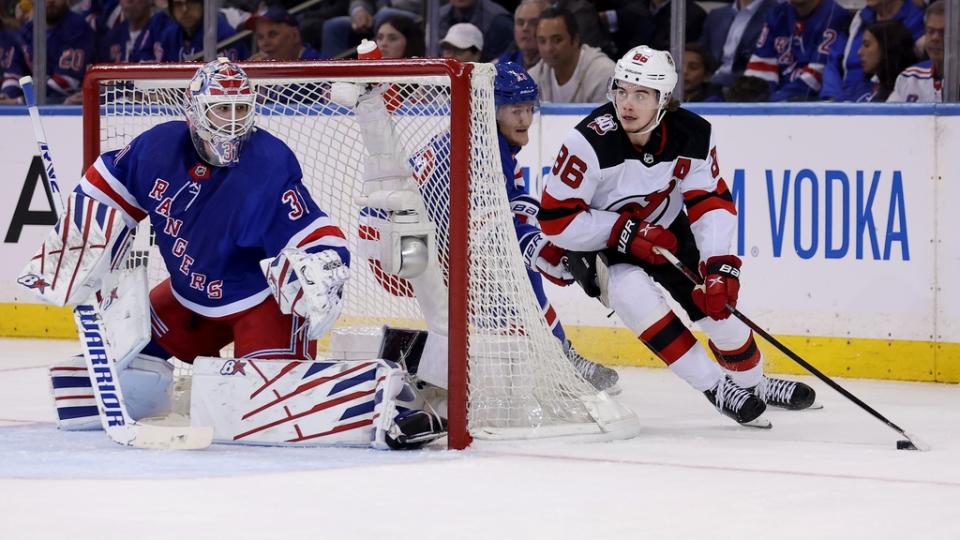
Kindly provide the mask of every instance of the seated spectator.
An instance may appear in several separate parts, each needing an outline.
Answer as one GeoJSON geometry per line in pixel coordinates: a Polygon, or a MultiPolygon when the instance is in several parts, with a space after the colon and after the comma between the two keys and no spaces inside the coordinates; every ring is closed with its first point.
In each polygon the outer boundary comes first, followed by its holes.
{"type": "Polygon", "coordinates": [[[765,102],[769,101],[770,93],[770,87],[766,80],[757,77],[742,75],[729,87],[725,95],[726,102],[748,103],[765,102]]]}
{"type": "MultiPolygon", "coordinates": [[[[95,36],[93,31],[81,15],[73,12],[69,9],[67,0],[46,0],[47,39],[46,64],[48,78],[46,84],[48,103],[62,103],[72,96],[80,97],[80,85],[87,66],[93,61],[95,52],[95,36]]],[[[21,39],[24,45],[24,66],[31,66],[32,48],[33,20],[22,27],[21,39]]]]}
{"type": "Polygon", "coordinates": [[[419,24],[405,16],[391,16],[383,20],[376,30],[376,42],[383,59],[393,59],[419,57],[425,57],[425,43],[424,34],[419,24]]]}
{"type": "Polygon", "coordinates": [[[318,60],[323,59],[319,52],[310,45],[302,42],[298,21],[280,6],[268,8],[262,15],[252,17],[245,26],[253,28],[258,51],[248,59],[254,61],[272,60],[277,61],[318,60]]]}
{"type": "MultiPolygon", "coordinates": [[[[143,53],[143,47],[140,51],[141,60],[167,61],[165,62],[190,61],[193,56],[203,52],[203,0],[171,0],[169,4],[170,13],[175,24],[167,25],[153,44],[153,57],[143,53]]],[[[225,56],[235,61],[245,59],[248,53],[247,46],[241,41],[218,50],[218,54],[225,56]]],[[[235,32],[223,15],[219,13],[217,21],[217,40],[221,41],[232,36],[235,32]]]]}
{"type": "MultiPolygon", "coordinates": [[[[349,10],[350,0],[323,0],[298,15],[301,37],[303,41],[319,51],[322,47],[323,25],[328,21],[338,17],[349,17],[349,10]]],[[[285,0],[283,2],[267,1],[268,7],[275,6],[289,8],[300,2],[285,0]]]]}
{"type": "Polygon", "coordinates": [[[480,29],[484,37],[484,48],[481,52],[481,61],[488,62],[500,55],[509,45],[513,33],[512,20],[508,11],[492,0],[451,0],[448,4],[440,8],[439,13],[438,31],[439,35],[446,35],[449,28],[458,23],[468,22],[480,29]]]}
{"type": "Polygon", "coordinates": [[[423,0],[377,0],[375,6],[373,0],[351,0],[349,7],[349,16],[335,17],[323,23],[321,52],[328,57],[333,57],[340,54],[359,43],[361,39],[373,36],[375,29],[380,27],[386,18],[406,17],[415,22],[419,22],[419,15],[423,8],[423,0]]]}
{"type": "Polygon", "coordinates": [[[537,40],[541,59],[529,72],[539,87],[542,101],[564,103],[598,103],[605,100],[616,64],[598,49],[581,43],[577,21],[570,12],[555,8],[548,8],[541,15],[537,28],[537,40]]]}
{"type": "Polygon", "coordinates": [[[151,17],[153,0],[120,0],[119,5],[122,16],[106,32],[100,42],[100,48],[99,59],[104,62],[126,62],[130,60],[131,54],[140,35],[146,28],[151,17]]]}
{"type": "Polygon", "coordinates": [[[888,98],[887,102],[942,102],[942,93],[944,58],[945,18],[945,4],[943,0],[937,0],[928,7],[924,16],[925,31],[924,38],[924,49],[929,59],[911,66],[900,73],[895,82],[894,89],[888,98]]]}
{"type": "Polygon", "coordinates": [[[22,92],[18,80],[28,71],[24,62],[22,42],[15,32],[0,26],[0,75],[2,75],[2,82],[0,82],[0,104],[23,104],[22,92]]]}
{"type": "Polygon", "coordinates": [[[778,0],[736,0],[732,4],[713,9],[706,17],[700,42],[705,49],[719,64],[717,69],[711,78],[711,82],[725,88],[730,86],[744,72],[758,40],[768,12],[778,0]]]}
{"type": "Polygon", "coordinates": [[[168,8],[160,8],[160,2],[155,2],[154,5],[156,9],[154,13],[150,18],[145,28],[136,38],[128,59],[131,62],[151,62],[156,61],[157,42],[159,38],[166,30],[169,26],[176,26],[176,22],[171,18],[168,8]]]}
{"type": "Polygon", "coordinates": [[[871,90],[854,100],[860,102],[885,102],[893,90],[898,74],[915,63],[917,59],[913,47],[915,40],[910,30],[898,20],[887,20],[873,23],[867,26],[863,34],[858,53],[863,77],[869,80],[872,86],[871,90]]]}
{"type": "Polygon", "coordinates": [[[723,101],[722,89],[717,85],[711,84],[710,79],[716,68],[715,61],[699,43],[686,43],[683,60],[683,102],[719,102],[723,101]]]}
{"type": "Polygon", "coordinates": [[[831,48],[831,53],[824,71],[823,84],[820,94],[821,99],[837,101],[856,101],[874,93],[874,86],[869,77],[865,77],[861,66],[859,52],[866,27],[874,22],[892,20],[902,22],[913,36],[914,40],[919,40],[923,34],[923,11],[919,9],[909,0],[867,0],[867,5],[855,14],[850,24],[848,34],[839,36],[831,48]]]}
{"type": "Polygon", "coordinates": [[[517,7],[514,14],[513,29],[514,40],[507,49],[493,63],[508,62],[518,63],[528,70],[540,60],[536,37],[536,28],[541,12],[547,8],[547,2],[543,0],[523,0],[517,7]]]}
{"type": "Polygon", "coordinates": [[[576,20],[580,31],[581,42],[590,46],[603,50],[608,56],[616,52],[607,28],[603,25],[597,9],[595,0],[554,0],[549,7],[554,7],[571,12],[576,20]]]}
{"type": "Polygon", "coordinates": [[[483,36],[479,29],[470,23],[459,23],[451,27],[440,43],[442,58],[452,58],[464,62],[479,62],[482,49],[483,49],[483,36]]]}
{"type": "MultiPolygon", "coordinates": [[[[670,50],[671,18],[670,0],[608,0],[609,8],[600,11],[600,19],[606,26],[613,39],[618,55],[624,53],[635,46],[646,45],[658,50],[670,50]]],[[[707,13],[693,0],[686,0],[685,42],[699,41],[707,13]]]]}
{"type": "Polygon", "coordinates": [[[748,63],[745,75],[754,76],[767,80],[771,88],[771,101],[804,101],[817,99],[822,85],[824,67],[833,44],[849,27],[850,14],[833,0],[788,0],[787,2],[775,5],[770,11],[753,55],[748,63]]]}

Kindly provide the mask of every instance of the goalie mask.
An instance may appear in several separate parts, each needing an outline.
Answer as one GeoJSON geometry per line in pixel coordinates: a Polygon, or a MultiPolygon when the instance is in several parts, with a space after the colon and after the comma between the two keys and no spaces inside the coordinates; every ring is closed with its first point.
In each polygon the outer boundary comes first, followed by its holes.
{"type": "Polygon", "coordinates": [[[254,123],[254,107],[256,94],[245,72],[236,64],[222,57],[201,67],[191,80],[186,91],[186,117],[194,147],[204,160],[214,166],[231,167],[238,163],[242,144],[248,138],[254,123]]]}
{"type": "MultiPolygon", "coordinates": [[[[657,110],[652,123],[638,133],[646,133],[651,131],[662,121],[678,80],[675,62],[669,52],[656,50],[646,46],[638,46],[628,51],[616,64],[614,75],[611,80],[608,98],[616,105],[617,94],[624,91],[619,83],[626,83],[652,89],[657,91],[657,110]]],[[[617,114],[619,119],[619,108],[617,114]]]]}

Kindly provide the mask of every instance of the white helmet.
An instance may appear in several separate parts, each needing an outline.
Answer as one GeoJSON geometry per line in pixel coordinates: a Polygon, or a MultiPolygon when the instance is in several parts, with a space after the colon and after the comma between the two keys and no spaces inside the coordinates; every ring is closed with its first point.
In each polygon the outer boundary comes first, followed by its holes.
{"type": "Polygon", "coordinates": [[[657,50],[644,45],[631,48],[616,64],[614,74],[611,80],[608,98],[615,103],[614,96],[614,90],[618,87],[616,83],[620,81],[658,90],[658,109],[655,121],[651,126],[642,132],[646,133],[655,128],[661,121],[666,112],[666,107],[670,100],[674,89],[678,81],[678,76],[675,64],[670,52],[657,50]]]}
{"type": "Polygon", "coordinates": [[[248,138],[255,120],[254,109],[256,94],[245,72],[236,64],[222,57],[201,67],[191,80],[186,91],[186,116],[195,148],[202,158],[212,165],[231,167],[237,164],[242,143],[248,138]],[[231,105],[228,115],[221,115],[213,108],[223,104],[231,105]],[[238,115],[237,105],[247,105],[246,110],[238,115]]]}

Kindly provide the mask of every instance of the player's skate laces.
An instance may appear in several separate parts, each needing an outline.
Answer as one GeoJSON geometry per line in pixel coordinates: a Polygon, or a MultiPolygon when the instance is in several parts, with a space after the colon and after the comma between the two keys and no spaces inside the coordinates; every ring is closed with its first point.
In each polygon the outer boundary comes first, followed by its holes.
{"type": "Polygon", "coordinates": [[[768,405],[793,410],[800,410],[808,408],[814,403],[816,396],[814,389],[804,383],[764,376],[758,385],[752,389],[753,393],[768,405]]]}
{"type": "Polygon", "coordinates": [[[758,418],[766,409],[765,403],[748,390],[739,386],[724,375],[713,388],[704,392],[709,401],[714,404],[718,411],[742,424],[751,422],[758,418]]]}
{"type": "Polygon", "coordinates": [[[621,391],[617,385],[620,376],[615,370],[591,361],[584,357],[574,349],[569,340],[564,342],[563,349],[567,358],[573,365],[575,369],[582,377],[599,391],[606,391],[610,394],[616,394],[621,391]]]}

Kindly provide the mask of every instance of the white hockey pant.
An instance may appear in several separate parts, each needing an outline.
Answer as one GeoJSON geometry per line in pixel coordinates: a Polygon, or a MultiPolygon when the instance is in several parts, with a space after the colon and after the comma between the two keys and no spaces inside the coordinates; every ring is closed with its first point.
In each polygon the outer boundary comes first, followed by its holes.
{"type": "MultiPolygon", "coordinates": [[[[698,344],[667,303],[663,290],[639,265],[617,264],[609,268],[609,290],[610,304],[624,324],[646,343],[669,367],[674,372],[694,388],[700,391],[706,391],[713,387],[725,372],[739,385],[749,387],[755,386],[762,376],[762,361],[758,361],[753,368],[743,371],[728,370],[710,360],[705,348],[698,344]]],[[[743,348],[753,337],[749,328],[736,318],[731,317],[722,321],[705,318],[696,323],[720,351],[733,351],[743,348]]]]}

